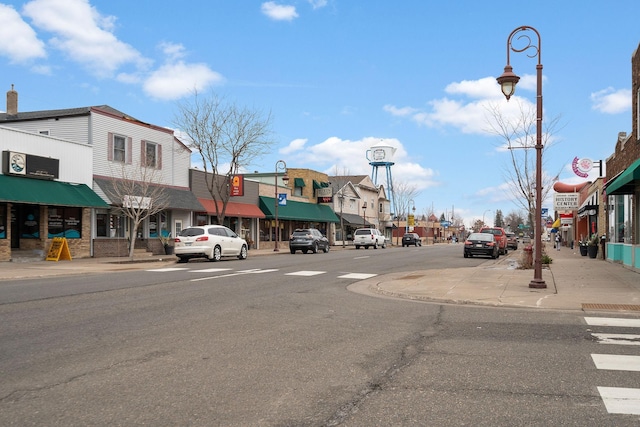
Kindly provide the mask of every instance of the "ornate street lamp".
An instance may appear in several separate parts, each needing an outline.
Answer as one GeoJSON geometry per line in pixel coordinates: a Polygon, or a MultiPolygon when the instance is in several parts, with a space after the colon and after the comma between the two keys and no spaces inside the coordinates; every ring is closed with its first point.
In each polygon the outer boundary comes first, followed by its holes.
{"type": "Polygon", "coordinates": [[[344,229],[343,212],[344,196],[344,192],[343,194],[344,186],[340,191],[338,197],[340,201],[340,225],[341,231],[342,247],[345,248],[345,240],[344,229]]]}
{"type": "Polygon", "coordinates": [[[542,206],[542,116],[543,107],[542,94],[542,72],[543,66],[541,62],[541,40],[539,32],[535,28],[528,26],[521,26],[512,31],[507,40],[507,64],[502,75],[496,81],[501,85],[501,89],[507,100],[515,93],[515,87],[520,78],[513,73],[510,63],[510,50],[517,53],[531,51],[527,56],[538,59],[537,69],[537,89],[536,102],[537,106],[536,129],[536,173],[534,233],[534,278],[529,284],[529,288],[547,288],[546,284],[542,277],[542,243],[541,228],[542,206]],[[528,33],[518,35],[517,40],[523,39],[525,44],[523,48],[517,48],[512,44],[515,36],[521,32],[534,32],[537,37],[537,45],[534,44],[528,33]]]}
{"type": "Polygon", "coordinates": [[[366,227],[366,216],[367,202],[365,201],[362,206],[363,212],[363,227],[366,227]]]}
{"type": "Polygon", "coordinates": [[[278,160],[275,165],[275,223],[276,235],[275,242],[274,251],[279,251],[278,242],[280,237],[280,233],[278,215],[279,198],[278,191],[278,172],[280,171],[284,172],[284,176],[281,178],[285,186],[286,186],[289,180],[289,178],[286,173],[287,168],[286,163],[282,160],[278,160]]]}

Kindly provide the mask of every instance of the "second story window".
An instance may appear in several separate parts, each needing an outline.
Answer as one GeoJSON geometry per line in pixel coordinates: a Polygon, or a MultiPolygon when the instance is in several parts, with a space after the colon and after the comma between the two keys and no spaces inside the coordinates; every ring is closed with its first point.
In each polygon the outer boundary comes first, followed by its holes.
{"type": "Polygon", "coordinates": [[[157,145],[153,143],[147,142],[145,142],[145,165],[149,167],[154,167],[154,169],[157,165],[157,145]]]}
{"type": "Polygon", "coordinates": [[[124,163],[126,159],[126,139],[123,137],[118,135],[114,135],[113,140],[113,160],[115,161],[124,163]]]}

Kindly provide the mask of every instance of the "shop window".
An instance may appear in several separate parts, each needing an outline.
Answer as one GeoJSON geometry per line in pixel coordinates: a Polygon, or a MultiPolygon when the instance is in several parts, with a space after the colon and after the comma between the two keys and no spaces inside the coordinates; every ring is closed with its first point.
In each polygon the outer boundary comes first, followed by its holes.
{"type": "Polygon", "coordinates": [[[96,213],[96,237],[109,237],[109,215],[106,213],[96,213]]]}
{"type": "Polygon", "coordinates": [[[36,205],[25,205],[22,210],[22,220],[19,226],[19,234],[20,238],[25,239],[36,239],[40,237],[39,233],[40,221],[40,207],[36,205]]]}
{"type": "Polygon", "coordinates": [[[7,210],[6,205],[2,205],[1,207],[0,205],[0,239],[6,239],[7,235],[6,234],[7,214],[7,210]]]}
{"type": "Polygon", "coordinates": [[[70,239],[78,239],[82,237],[82,208],[76,207],[66,207],[62,208],[58,207],[49,207],[48,212],[48,238],[63,237],[70,239]]]}

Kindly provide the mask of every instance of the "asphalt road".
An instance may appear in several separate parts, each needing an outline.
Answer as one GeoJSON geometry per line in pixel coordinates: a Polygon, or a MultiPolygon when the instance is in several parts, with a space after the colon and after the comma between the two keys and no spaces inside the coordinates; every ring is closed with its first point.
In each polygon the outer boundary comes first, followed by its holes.
{"type": "Polygon", "coordinates": [[[160,269],[0,283],[0,425],[75,426],[103,425],[232,426],[513,425],[638,425],[638,417],[608,414],[597,391],[596,385],[635,386],[640,378],[623,373],[603,373],[593,368],[590,355],[602,345],[594,342],[582,317],[577,314],[428,304],[349,293],[346,286],[370,274],[462,266],[491,261],[463,258],[460,245],[432,247],[334,251],[324,254],[266,256],[212,263],[169,264],[160,269]]]}

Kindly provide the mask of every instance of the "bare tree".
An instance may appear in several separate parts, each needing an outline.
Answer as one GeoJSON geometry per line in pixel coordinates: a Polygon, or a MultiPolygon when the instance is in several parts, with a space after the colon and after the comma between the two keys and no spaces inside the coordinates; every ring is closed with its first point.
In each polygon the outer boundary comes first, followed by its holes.
{"type": "Polygon", "coordinates": [[[174,118],[174,124],[187,138],[186,144],[199,155],[205,174],[205,180],[210,194],[215,203],[217,222],[223,224],[227,206],[231,193],[231,179],[244,168],[249,167],[254,160],[267,153],[273,144],[271,138],[271,113],[263,115],[261,111],[239,106],[234,103],[226,102],[213,93],[208,96],[202,96],[194,90],[192,100],[178,103],[178,110],[174,118]]]}
{"type": "Polygon", "coordinates": [[[416,186],[403,181],[395,181],[393,185],[393,194],[395,199],[396,215],[398,218],[402,218],[406,220],[409,213],[409,209],[415,206],[409,206],[411,201],[414,201],[420,194],[416,186]]]}
{"type": "MultiPolygon", "coordinates": [[[[510,155],[509,162],[503,169],[505,179],[509,185],[509,190],[512,194],[514,203],[526,211],[530,222],[532,225],[535,212],[535,189],[536,159],[535,147],[537,138],[536,131],[536,115],[535,106],[516,101],[518,106],[518,115],[514,117],[506,117],[497,104],[490,104],[487,108],[489,128],[488,132],[502,139],[505,147],[510,155]]],[[[554,117],[543,122],[542,148],[543,168],[545,164],[546,154],[555,142],[553,135],[560,130],[560,117],[554,117]]],[[[542,199],[545,200],[552,187],[553,181],[557,180],[560,170],[556,175],[542,174],[542,199]]]]}
{"type": "Polygon", "coordinates": [[[117,214],[121,214],[130,220],[128,237],[129,243],[129,259],[133,260],[138,227],[148,218],[166,209],[169,199],[165,188],[154,183],[159,181],[160,170],[154,167],[143,165],[132,166],[123,164],[121,170],[112,174],[111,186],[104,189],[107,196],[117,207],[113,210],[117,214]]]}

